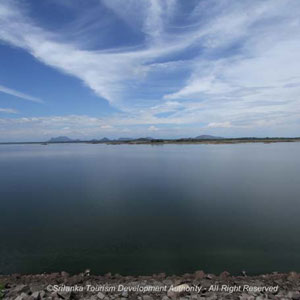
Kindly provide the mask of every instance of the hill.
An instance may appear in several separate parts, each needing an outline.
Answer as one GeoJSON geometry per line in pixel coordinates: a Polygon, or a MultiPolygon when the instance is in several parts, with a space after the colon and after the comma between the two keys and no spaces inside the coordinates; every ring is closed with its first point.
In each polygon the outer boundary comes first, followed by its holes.
{"type": "Polygon", "coordinates": [[[51,143],[56,142],[72,142],[77,141],[79,140],[75,140],[68,138],[70,137],[64,136],[61,136],[57,137],[53,137],[48,141],[49,143],[53,142],[51,143]]]}
{"type": "Polygon", "coordinates": [[[208,135],[202,135],[195,137],[195,139],[207,140],[210,139],[224,139],[223,137],[208,135]]]}

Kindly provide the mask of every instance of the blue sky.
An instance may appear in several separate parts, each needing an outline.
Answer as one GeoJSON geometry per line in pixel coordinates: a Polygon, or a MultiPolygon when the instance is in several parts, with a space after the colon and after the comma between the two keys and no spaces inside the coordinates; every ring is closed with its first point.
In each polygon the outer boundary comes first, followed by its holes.
{"type": "Polygon", "coordinates": [[[210,134],[228,137],[249,136],[300,136],[300,1],[295,0],[96,0],[0,0],[0,141],[34,141],[45,140],[53,136],[66,135],[74,138],[131,137],[145,136],[162,137],[181,137],[210,134]]]}

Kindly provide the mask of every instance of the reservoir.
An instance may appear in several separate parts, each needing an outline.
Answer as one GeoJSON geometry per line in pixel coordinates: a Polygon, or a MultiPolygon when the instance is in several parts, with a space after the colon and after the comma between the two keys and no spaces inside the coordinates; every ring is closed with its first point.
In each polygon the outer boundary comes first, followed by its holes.
{"type": "Polygon", "coordinates": [[[13,145],[0,145],[0,273],[34,273],[64,271],[72,273],[81,272],[89,267],[94,274],[117,273],[125,275],[148,274],[163,272],[170,274],[190,273],[201,269],[206,272],[219,273],[226,270],[235,275],[246,269],[248,275],[276,271],[300,271],[300,143],[250,143],[225,145],[121,145],[87,144],[13,145]]]}

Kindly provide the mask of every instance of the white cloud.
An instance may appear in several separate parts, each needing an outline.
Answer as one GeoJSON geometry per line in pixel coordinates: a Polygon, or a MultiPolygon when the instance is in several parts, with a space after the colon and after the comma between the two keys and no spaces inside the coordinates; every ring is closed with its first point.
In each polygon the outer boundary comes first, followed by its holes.
{"type": "Polygon", "coordinates": [[[26,100],[33,102],[39,103],[43,103],[43,100],[39,99],[39,98],[28,95],[20,92],[13,89],[8,88],[0,85],[0,92],[10,95],[26,100]]]}
{"type": "MultiPolygon", "coordinates": [[[[120,49],[114,49],[106,51],[91,51],[80,49],[77,44],[66,43],[62,42],[63,38],[45,30],[35,25],[26,15],[24,11],[17,5],[15,1],[11,2],[5,0],[0,3],[0,39],[15,46],[20,47],[31,53],[35,58],[48,65],[79,78],[98,95],[104,98],[115,106],[122,107],[122,96],[130,85],[130,81],[135,80],[134,86],[144,77],[151,68],[144,64],[155,58],[174,50],[178,47],[173,45],[167,47],[163,47],[155,45],[151,45],[135,51],[120,49]]],[[[158,24],[162,18],[161,13],[162,2],[153,0],[144,9],[146,15],[145,22],[145,26],[151,33],[157,25],[157,27],[155,35],[157,39],[163,29],[158,24]]],[[[123,4],[117,9],[113,6],[119,14],[126,3],[122,1],[123,4]]],[[[128,1],[137,5],[138,1],[128,1]]],[[[149,1],[144,1],[145,5],[149,1]]]]}
{"type": "MultiPolygon", "coordinates": [[[[189,124],[193,130],[204,129],[227,130],[232,133],[236,128],[280,132],[294,132],[299,129],[300,93],[300,30],[299,16],[300,2],[293,0],[240,1],[232,0],[222,0],[200,1],[191,14],[186,13],[183,24],[172,24],[173,17],[181,12],[178,1],[138,0],[116,1],[102,0],[104,4],[128,25],[144,34],[146,39],[135,47],[100,50],[89,50],[77,41],[67,40],[65,36],[52,33],[44,29],[30,19],[26,11],[15,1],[2,0],[0,4],[0,40],[23,49],[45,64],[78,78],[99,96],[108,100],[110,104],[120,109],[126,114],[115,115],[102,119],[79,116],[57,117],[23,120],[22,123],[38,124],[44,126],[44,132],[50,130],[73,130],[75,126],[78,132],[97,133],[100,129],[121,132],[121,128],[131,131],[133,126],[143,125],[146,130],[157,128],[162,124],[172,127],[189,124]],[[185,54],[193,51],[192,58],[185,54]]],[[[14,121],[14,126],[22,120],[14,121]]]]}
{"type": "Polygon", "coordinates": [[[232,127],[231,123],[227,121],[225,122],[212,122],[207,125],[208,128],[228,128],[232,127]]]}
{"type": "Polygon", "coordinates": [[[159,130],[160,129],[155,126],[151,125],[148,129],[150,131],[154,132],[159,130]]]}
{"type": "Polygon", "coordinates": [[[18,113],[15,109],[7,108],[0,108],[0,113],[16,114],[18,113]]]}

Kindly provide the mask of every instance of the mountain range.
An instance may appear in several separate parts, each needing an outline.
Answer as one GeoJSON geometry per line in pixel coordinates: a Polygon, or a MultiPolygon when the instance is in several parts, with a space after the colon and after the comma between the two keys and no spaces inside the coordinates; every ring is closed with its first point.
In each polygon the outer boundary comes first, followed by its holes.
{"type": "MultiPolygon", "coordinates": [[[[124,142],[129,141],[156,140],[155,138],[149,137],[133,138],[129,137],[125,138],[124,137],[116,139],[110,139],[106,137],[105,137],[101,139],[93,139],[89,141],[92,142],[100,142],[119,141],[124,142]]],[[[79,142],[83,140],[77,139],[72,139],[66,136],[59,136],[57,137],[53,137],[49,140],[46,142],[51,143],[55,143],[74,142],[79,142]]],[[[208,140],[223,139],[223,137],[208,135],[201,135],[191,139],[202,140],[208,140]]]]}

